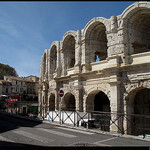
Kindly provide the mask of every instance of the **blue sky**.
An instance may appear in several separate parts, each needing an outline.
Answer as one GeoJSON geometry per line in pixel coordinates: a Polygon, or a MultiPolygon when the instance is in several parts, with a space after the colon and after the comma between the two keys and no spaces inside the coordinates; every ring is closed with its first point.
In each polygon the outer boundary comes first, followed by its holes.
{"type": "Polygon", "coordinates": [[[7,64],[14,68],[17,72],[20,77],[24,77],[26,76],[33,75],[40,76],[40,68],[41,56],[43,55],[44,49],[49,49],[53,41],[60,41],[65,33],[70,30],[76,31],[80,29],[83,29],[88,22],[95,17],[103,17],[108,18],[119,15],[130,5],[136,1],[19,1],[1,1],[0,4],[0,63],[7,64]]]}

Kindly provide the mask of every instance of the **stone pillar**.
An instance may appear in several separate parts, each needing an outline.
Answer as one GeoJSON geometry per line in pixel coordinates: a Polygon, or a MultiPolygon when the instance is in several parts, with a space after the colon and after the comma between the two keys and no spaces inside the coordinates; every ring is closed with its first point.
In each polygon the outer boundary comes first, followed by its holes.
{"type": "Polygon", "coordinates": [[[82,54],[81,45],[81,30],[78,30],[77,33],[77,35],[75,47],[75,73],[79,73],[81,70],[81,54],[82,56],[81,52],[82,54]]]}
{"type": "Polygon", "coordinates": [[[56,91],[55,100],[55,111],[58,111],[59,109],[59,96],[58,91],[56,91]]]}
{"type": "Polygon", "coordinates": [[[50,111],[49,108],[50,94],[50,91],[48,89],[48,93],[47,106],[47,111],[50,111]]]}
{"type": "Polygon", "coordinates": [[[43,81],[44,77],[44,70],[43,72],[44,60],[42,55],[41,60],[41,81],[43,81]]]}
{"type": "Polygon", "coordinates": [[[43,74],[43,66],[42,68],[43,61],[43,57],[41,57],[40,68],[40,81],[41,81],[43,77],[42,78],[43,74]]]}
{"type": "Polygon", "coordinates": [[[124,119],[123,125],[125,132],[125,134],[131,134],[132,127],[132,123],[133,121],[131,115],[132,114],[134,113],[134,108],[133,110],[134,103],[133,105],[134,99],[135,94],[131,95],[129,97],[125,97],[124,104],[124,112],[126,115],[126,117],[124,119]]]}
{"type": "Polygon", "coordinates": [[[79,66],[81,63],[81,30],[78,30],[77,33],[76,43],[75,48],[75,66],[79,66]]]}
{"type": "Polygon", "coordinates": [[[57,60],[56,65],[57,63],[56,68],[56,73],[57,75],[55,76],[60,77],[61,75],[61,60],[60,47],[60,42],[58,40],[57,51],[57,60]]]}
{"type": "Polygon", "coordinates": [[[48,78],[48,49],[44,50],[46,51],[46,60],[45,73],[45,79],[47,82],[48,78]]]}
{"type": "Polygon", "coordinates": [[[65,57],[64,53],[64,49],[62,49],[58,52],[60,52],[61,60],[62,72],[62,76],[65,76],[67,72],[66,70],[65,57]]]}
{"type": "Polygon", "coordinates": [[[110,131],[113,132],[120,132],[121,129],[122,131],[122,120],[123,122],[122,118],[123,119],[121,116],[120,118],[118,113],[121,113],[122,107],[121,107],[120,92],[120,81],[112,82],[111,80],[110,85],[110,90],[111,94],[110,98],[111,98],[110,104],[111,110],[111,120],[113,120],[109,123],[112,123],[112,121],[116,123],[113,123],[110,127],[110,131]]]}
{"type": "Polygon", "coordinates": [[[45,118],[47,113],[47,109],[48,95],[48,89],[47,82],[44,82],[43,89],[42,94],[43,92],[42,96],[43,94],[42,99],[42,105],[44,108],[42,114],[43,112],[43,114],[45,118]],[[44,99],[43,100],[43,98],[44,98],[44,99]]]}
{"type": "Polygon", "coordinates": [[[48,52],[47,60],[47,64],[48,76],[48,81],[50,81],[50,49],[48,52]]]}
{"type": "Polygon", "coordinates": [[[86,112],[87,110],[86,103],[87,97],[86,93],[83,97],[83,112],[86,112]]]}
{"type": "Polygon", "coordinates": [[[42,117],[42,112],[41,108],[42,100],[42,89],[40,87],[38,90],[38,117],[42,117]]]}
{"type": "Polygon", "coordinates": [[[80,88],[78,88],[76,92],[75,99],[76,97],[76,111],[81,112],[83,111],[83,95],[82,97],[83,93],[82,95],[82,89],[80,88]]]}
{"type": "Polygon", "coordinates": [[[82,67],[82,71],[83,73],[89,71],[91,68],[91,64],[90,66],[89,62],[90,61],[89,54],[88,42],[89,42],[87,39],[85,39],[81,41],[82,56],[82,62],[81,63],[82,67]]]}

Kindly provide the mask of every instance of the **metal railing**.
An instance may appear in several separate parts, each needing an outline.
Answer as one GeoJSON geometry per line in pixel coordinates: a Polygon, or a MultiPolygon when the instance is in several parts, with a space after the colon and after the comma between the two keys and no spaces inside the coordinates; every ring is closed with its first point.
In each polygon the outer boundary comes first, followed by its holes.
{"type": "Polygon", "coordinates": [[[61,124],[68,124],[73,126],[91,128],[96,129],[107,132],[117,132],[123,134],[127,134],[139,136],[137,135],[143,135],[144,138],[146,134],[150,134],[150,115],[144,115],[132,114],[128,114],[112,112],[100,112],[96,111],[86,112],[66,111],[62,110],[64,111],[50,111],[47,113],[47,117],[50,122],[55,122],[61,124]]]}
{"type": "MultiPolygon", "coordinates": [[[[43,119],[47,119],[48,121],[53,122],[60,124],[65,124],[71,126],[82,127],[95,129],[107,132],[117,132],[122,134],[137,135],[135,136],[142,135],[144,138],[146,134],[150,134],[150,115],[129,114],[112,112],[89,111],[87,112],[78,112],[74,110],[68,110],[54,111],[54,110],[45,112],[47,111],[44,110],[49,110],[48,108],[44,109],[46,108],[42,106],[39,108],[40,107],[36,108],[41,112],[37,112],[35,115],[39,116],[38,115],[40,114],[43,119]]],[[[0,102],[0,109],[2,109],[7,112],[15,114],[28,115],[30,114],[27,114],[32,112],[28,111],[24,114],[23,109],[21,112],[21,108],[23,104],[24,103],[18,102],[9,103],[7,102],[0,102]]],[[[32,105],[28,104],[28,108],[27,109],[32,105]]]]}

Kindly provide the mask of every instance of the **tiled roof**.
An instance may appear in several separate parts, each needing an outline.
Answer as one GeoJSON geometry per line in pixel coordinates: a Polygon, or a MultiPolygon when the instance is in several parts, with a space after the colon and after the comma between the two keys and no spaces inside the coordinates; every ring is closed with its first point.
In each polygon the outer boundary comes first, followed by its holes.
{"type": "Polygon", "coordinates": [[[19,77],[9,76],[5,76],[6,78],[18,81],[30,82],[34,82],[25,78],[19,77]]]}
{"type": "Polygon", "coordinates": [[[0,80],[0,84],[7,83],[12,83],[10,81],[6,80],[0,80]]]}

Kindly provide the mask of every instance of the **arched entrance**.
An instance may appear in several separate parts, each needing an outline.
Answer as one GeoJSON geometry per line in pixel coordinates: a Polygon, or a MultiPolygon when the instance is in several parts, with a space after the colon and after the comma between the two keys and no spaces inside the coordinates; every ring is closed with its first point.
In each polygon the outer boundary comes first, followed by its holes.
{"type": "Polygon", "coordinates": [[[145,132],[146,134],[150,134],[150,126],[148,131],[147,129],[150,124],[150,118],[148,119],[149,118],[142,116],[144,115],[150,115],[150,89],[144,88],[146,89],[143,89],[137,92],[134,99],[134,114],[141,115],[141,116],[137,116],[133,117],[132,132],[132,134],[136,135],[140,135],[144,133],[145,132]]]}
{"type": "Polygon", "coordinates": [[[88,95],[86,103],[86,111],[97,111],[110,112],[110,102],[107,96],[104,92],[96,90],[97,91],[93,91],[88,95]]]}
{"type": "Polygon", "coordinates": [[[99,93],[95,95],[94,102],[94,111],[97,111],[110,112],[110,102],[107,96],[104,92],[100,91],[102,92],[99,92],[99,93]]]}
{"type": "Polygon", "coordinates": [[[146,134],[150,134],[150,130],[149,126],[150,122],[150,118],[146,117],[150,115],[150,89],[146,88],[137,88],[129,93],[128,97],[126,98],[127,100],[126,106],[127,116],[127,132],[128,134],[137,135],[141,135],[145,133],[146,134]]]}
{"type": "Polygon", "coordinates": [[[65,95],[62,102],[62,107],[61,105],[62,110],[66,110],[71,111],[75,110],[75,98],[73,94],[69,93],[65,94],[65,95]]]}
{"type": "Polygon", "coordinates": [[[86,108],[87,112],[91,112],[91,117],[95,119],[95,122],[94,123],[96,128],[99,128],[104,131],[109,131],[110,125],[110,112],[109,114],[110,110],[110,102],[107,96],[104,92],[100,91],[95,91],[91,92],[88,96],[86,106],[86,108]]]}
{"type": "Polygon", "coordinates": [[[49,111],[51,111],[55,110],[55,94],[51,94],[49,98],[49,111]]]}

